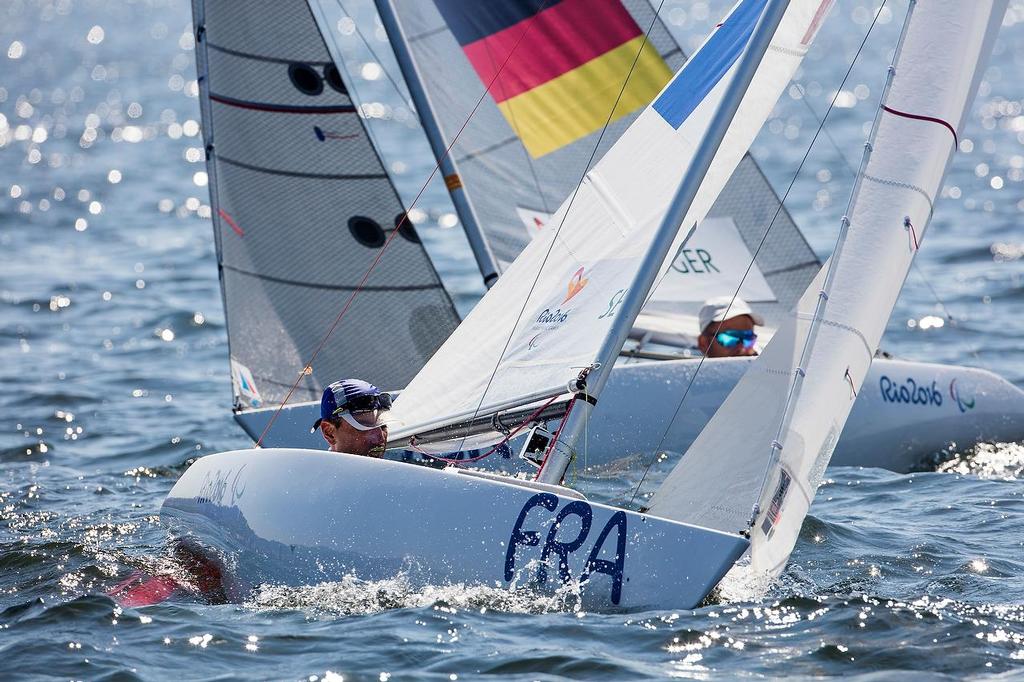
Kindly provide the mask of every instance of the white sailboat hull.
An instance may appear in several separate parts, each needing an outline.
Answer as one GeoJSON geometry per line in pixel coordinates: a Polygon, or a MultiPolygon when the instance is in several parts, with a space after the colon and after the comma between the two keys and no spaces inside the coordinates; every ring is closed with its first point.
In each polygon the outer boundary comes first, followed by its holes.
{"type": "MultiPolygon", "coordinates": [[[[915,469],[936,453],[952,445],[962,447],[986,441],[1015,441],[1024,439],[1024,392],[989,371],[965,367],[884,359],[874,359],[830,464],[834,465],[879,467],[903,473],[915,469]]],[[[750,364],[750,359],[706,360],[677,415],[676,409],[699,359],[617,364],[591,420],[586,446],[586,464],[600,466],[629,455],[664,450],[684,453],[750,364]]],[[[267,447],[325,448],[320,434],[309,432],[309,426],[319,414],[318,402],[287,406],[263,440],[267,447]]],[[[239,412],[235,417],[254,439],[260,436],[275,408],[239,412]]],[[[479,461],[478,466],[507,465],[507,461],[494,457],[479,461]]]]}
{"type": "Polygon", "coordinates": [[[349,574],[365,580],[380,580],[401,574],[417,585],[467,584],[534,589],[547,593],[579,583],[583,606],[592,609],[692,608],[701,602],[749,546],[745,538],[585,501],[572,490],[478,477],[454,470],[444,470],[328,452],[291,449],[257,449],[222,453],[201,458],[179,479],[162,506],[161,517],[173,535],[205,551],[220,568],[227,596],[243,600],[253,587],[263,584],[303,585],[338,580],[349,574]]]}

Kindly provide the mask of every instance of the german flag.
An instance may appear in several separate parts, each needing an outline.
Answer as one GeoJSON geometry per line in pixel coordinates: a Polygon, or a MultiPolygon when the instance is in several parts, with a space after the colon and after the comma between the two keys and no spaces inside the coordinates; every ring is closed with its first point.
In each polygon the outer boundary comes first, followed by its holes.
{"type": "Polygon", "coordinates": [[[618,0],[504,0],[500,2],[481,2],[477,0],[435,0],[438,9],[484,85],[490,84],[489,91],[508,122],[533,158],[542,156],[604,127],[614,106],[612,121],[648,104],[672,76],[671,71],[654,48],[645,41],[645,34],[618,0]],[[616,101],[628,74],[630,78],[616,106],[616,101]]]}

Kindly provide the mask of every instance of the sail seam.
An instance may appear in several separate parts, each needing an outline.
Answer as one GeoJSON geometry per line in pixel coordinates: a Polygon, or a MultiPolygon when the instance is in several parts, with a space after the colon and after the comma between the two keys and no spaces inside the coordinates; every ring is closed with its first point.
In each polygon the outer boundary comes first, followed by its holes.
{"type": "Polygon", "coordinates": [[[271,63],[286,64],[300,63],[318,66],[325,66],[331,62],[325,61],[311,61],[303,59],[286,59],[259,55],[217,45],[207,42],[206,44],[208,49],[212,49],[218,52],[247,59],[271,63]]]}
{"type": "Polygon", "coordinates": [[[228,158],[222,155],[217,155],[217,160],[240,168],[268,174],[294,177],[320,179],[332,180],[369,179],[388,179],[387,174],[381,173],[355,174],[321,174],[274,169],[245,163],[228,158]]]}
{"type": "Polygon", "coordinates": [[[447,25],[442,25],[441,27],[420,33],[414,36],[407,33],[407,41],[410,43],[416,42],[448,31],[447,25]]]}
{"type": "MultiPolygon", "coordinates": [[[[289,382],[284,382],[277,380],[265,375],[261,375],[254,372],[252,374],[254,378],[258,380],[260,384],[270,384],[291,389],[293,383],[289,382]]],[[[298,390],[306,390],[311,392],[311,394],[318,394],[320,389],[308,387],[304,388],[300,387],[298,390]]]]}
{"type": "Polygon", "coordinates": [[[247,101],[216,94],[211,92],[208,96],[210,100],[229,106],[246,109],[278,113],[299,114],[331,114],[356,113],[357,109],[353,104],[341,105],[301,106],[247,101]]]}
{"type": "Polygon", "coordinates": [[[776,45],[770,45],[768,50],[792,57],[803,58],[806,53],[806,49],[802,50],[776,45]]]}
{"type": "MultiPolygon", "coordinates": [[[[873,358],[874,352],[863,333],[855,327],[824,318],[819,318],[818,322],[824,325],[850,332],[859,338],[868,353],[869,358],[873,358]]],[[[804,320],[811,321],[815,321],[815,315],[811,313],[796,313],[796,318],[804,320]]]]}
{"type": "Polygon", "coordinates": [[[927,192],[922,188],[916,185],[892,179],[881,178],[865,173],[861,176],[865,179],[878,184],[911,190],[916,192],[922,196],[927,202],[929,207],[929,218],[933,212],[933,203],[927,192]]]}
{"type": "Polygon", "coordinates": [[[390,292],[401,291],[423,291],[443,288],[441,284],[405,285],[369,286],[332,285],[300,281],[277,277],[253,272],[223,263],[221,267],[236,273],[267,281],[294,286],[325,290],[348,291],[390,292]]]}
{"type": "Polygon", "coordinates": [[[763,276],[768,277],[800,270],[809,267],[819,268],[821,264],[817,259],[800,263],[799,263],[775,270],[763,270],[762,272],[763,276]]]}
{"type": "Polygon", "coordinates": [[[479,156],[487,154],[511,143],[517,142],[519,138],[515,136],[503,140],[482,149],[470,152],[458,159],[459,162],[474,160],[479,156]]]}

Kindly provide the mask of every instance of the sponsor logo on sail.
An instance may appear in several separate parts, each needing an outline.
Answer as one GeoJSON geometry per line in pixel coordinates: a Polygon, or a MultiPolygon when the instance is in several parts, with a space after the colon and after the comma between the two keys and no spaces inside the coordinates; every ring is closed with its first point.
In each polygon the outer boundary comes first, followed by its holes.
{"type": "Polygon", "coordinates": [[[607,310],[602,313],[597,319],[604,319],[613,317],[617,308],[621,304],[628,289],[620,289],[614,293],[609,300],[607,310]]]}
{"type": "Polygon", "coordinates": [[[570,280],[568,285],[567,294],[565,298],[562,302],[563,305],[573,298],[585,288],[589,281],[584,275],[585,267],[580,267],[574,274],[570,280]]]}
{"type": "Polygon", "coordinates": [[[541,335],[542,334],[538,334],[532,337],[528,343],[527,350],[535,350],[538,346],[538,340],[541,335]]]}
{"type": "Polygon", "coordinates": [[[963,413],[975,407],[976,401],[975,397],[968,399],[964,399],[961,395],[959,390],[956,386],[956,380],[955,378],[950,381],[949,393],[951,397],[956,403],[960,411],[963,413]]]}

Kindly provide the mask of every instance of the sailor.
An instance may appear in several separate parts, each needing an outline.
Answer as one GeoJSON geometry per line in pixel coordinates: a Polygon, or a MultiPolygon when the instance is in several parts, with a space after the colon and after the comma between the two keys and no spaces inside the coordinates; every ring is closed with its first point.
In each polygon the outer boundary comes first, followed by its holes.
{"type": "Polygon", "coordinates": [[[698,339],[698,346],[705,355],[712,358],[746,356],[757,355],[756,343],[757,337],[755,326],[764,324],[763,318],[754,312],[744,300],[738,297],[725,296],[707,299],[698,316],[701,333],[698,339]]]}
{"type": "Polygon", "coordinates": [[[330,451],[381,458],[385,451],[387,440],[387,418],[392,402],[391,395],[360,379],[344,379],[331,384],[324,390],[321,401],[321,417],[314,422],[311,432],[319,427],[330,451]]]}

